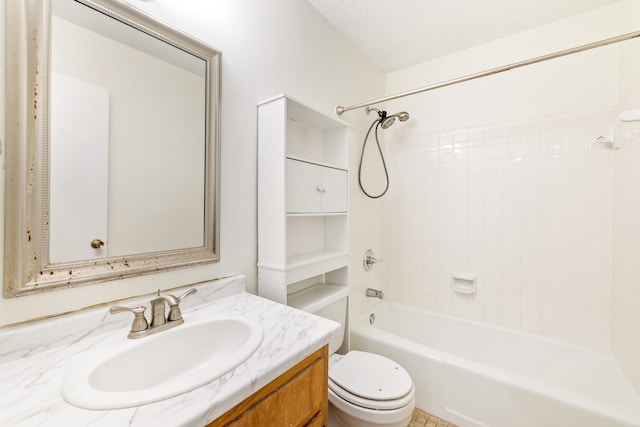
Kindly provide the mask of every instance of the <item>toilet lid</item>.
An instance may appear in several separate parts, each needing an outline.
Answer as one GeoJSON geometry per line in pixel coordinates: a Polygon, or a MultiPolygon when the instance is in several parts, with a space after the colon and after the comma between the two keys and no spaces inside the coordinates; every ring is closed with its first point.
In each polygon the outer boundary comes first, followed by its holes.
{"type": "MultiPolygon", "coordinates": [[[[381,355],[358,351],[351,351],[337,362],[329,371],[329,378],[331,382],[349,393],[368,400],[383,401],[400,400],[412,391],[413,384],[410,376],[399,364],[381,355]]],[[[337,388],[332,387],[337,394],[342,395],[337,388]]]]}

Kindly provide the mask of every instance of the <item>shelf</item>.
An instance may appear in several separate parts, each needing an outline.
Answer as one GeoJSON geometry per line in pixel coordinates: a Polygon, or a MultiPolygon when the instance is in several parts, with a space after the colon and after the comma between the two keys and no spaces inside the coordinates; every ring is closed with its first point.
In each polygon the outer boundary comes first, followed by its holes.
{"type": "Polygon", "coordinates": [[[286,158],[289,159],[303,162],[312,164],[314,165],[336,169],[344,171],[348,171],[348,169],[331,164],[312,160],[302,157],[290,155],[287,155],[286,158]]]}
{"type": "Polygon", "coordinates": [[[288,305],[295,308],[312,313],[332,303],[348,296],[348,286],[325,283],[319,283],[300,291],[288,295],[288,305]]]}
{"type": "Polygon", "coordinates": [[[324,250],[320,250],[307,253],[295,255],[288,257],[286,266],[278,266],[259,262],[258,267],[289,272],[298,269],[311,266],[315,264],[323,264],[328,263],[338,265],[334,268],[329,269],[333,270],[347,266],[348,258],[348,254],[344,252],[324,250]]]}
{"type": "Polygon", "coordinates": [[[334,270],[348,266],[348,254],[345,252],[329,251],[324,250],[322,251],[317,251],[291,256],[287,260],[287,265],[285,269],[286,273],[286,279],[285,281],[287,285],[334,270]]]}
{"type": "Polygon", "coordinates": [[[287,259],[287,263],[286,270],[290,270],[299,268],[313,264],[330,261],[348,256],[347,252],[343,252],[324,250],[290,256],[287,259]]]}
{"type": "Polygon", "coordinates": [[[343,211],[341,212],[321,212],[305,213],[291,212],[287,212],[286,215],[288,217],[314,217],[337,216],[347,216],[349,212],[343,211]]]}

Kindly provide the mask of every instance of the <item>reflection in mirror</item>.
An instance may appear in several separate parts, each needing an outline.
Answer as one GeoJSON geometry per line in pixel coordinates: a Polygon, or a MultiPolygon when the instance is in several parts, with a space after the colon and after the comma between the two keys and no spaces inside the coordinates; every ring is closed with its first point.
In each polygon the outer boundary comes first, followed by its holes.
{"type": "Polygon", "coordinates": [[[16,81],[17,93],[8,93],[8,118],[34,117],[24,125],[10,130],[7,156],[16,161],[16,167],[7,168],[7,221],[17,226],[6,237],[7,256],[5,262],[5,295],[14,296],[45,289],[94,282],[218,260],[218,205],[217,201],[219,52],[157,22],[117,1],[107,0],[37,0],[38,6],[13,4],[7,8],[9,52],[25,57],[7,75],[16,81]],[[27,15],[26,26],[15,17],[27,15]],[[34,34],[34,44],[24,34],[34,34]],[[27,146],[27,152],[20,152],[20,144],[27,146]],[[18,209],[8,207],[16,202],[18,209]]]}
{"type": "Polygon", "coordinates": [[[50,259],[52,263],[201,246],[203,242],[204,195],[205,61],[74,1],[68,0],[53,0],[53,14],[51,23],[50,138],[50,259]],[[86,243],[98,238],[105,245],[96,250],[86,243]],[[173,201],[169,209],[167,200],[173,201]]]}

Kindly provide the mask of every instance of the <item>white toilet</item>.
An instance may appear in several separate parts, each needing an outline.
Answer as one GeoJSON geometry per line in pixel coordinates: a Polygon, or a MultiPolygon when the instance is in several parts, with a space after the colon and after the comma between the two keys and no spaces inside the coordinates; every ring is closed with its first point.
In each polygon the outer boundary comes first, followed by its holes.
{"type": "Polygon", "coordinates": [[[415,404],[415,392],[412,380],[406,370],[392,360],[377,354],[353,350],[342,356],[336,353],[343,341],[347,309],[346,289],[340,286],[321,284],[289,296],[287,304],[338,322],[342,325],[342,333],[335,336],[329,344],[330,359],[329,364],[329,388],[328,392],[330,407],[329,427],[406,427],[409,423],[415,404]]]}

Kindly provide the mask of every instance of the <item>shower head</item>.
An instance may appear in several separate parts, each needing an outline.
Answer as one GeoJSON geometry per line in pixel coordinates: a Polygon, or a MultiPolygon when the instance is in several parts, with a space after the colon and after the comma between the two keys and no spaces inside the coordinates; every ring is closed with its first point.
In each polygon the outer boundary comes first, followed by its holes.
{"type": "Polygon", "coordinates": [[[392,126],[395,121],[395,117],[394,116],[390,116],[381,122],[381,125],[380,125],[382,129],[387,129],[392,126]]]}
{"type": "Polygon", "coordinates": [[[385,118],[381,120],[381,125],[380,125],[382,129],[387,129],[392,126],[395,121],[396,116],[402,122],[409,120],[409,114],[406,112],[400,112],[395,114],[394,114],[385,118]]]}

